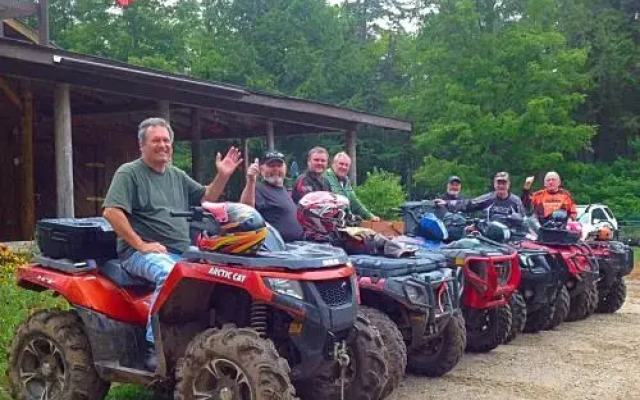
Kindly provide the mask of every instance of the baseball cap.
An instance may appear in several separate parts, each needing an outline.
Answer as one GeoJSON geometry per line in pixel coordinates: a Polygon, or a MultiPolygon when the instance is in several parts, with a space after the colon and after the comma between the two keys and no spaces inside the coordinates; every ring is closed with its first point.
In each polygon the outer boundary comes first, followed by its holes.
{"type": "Polygon", "coordinates": [[[495,174],[494,179],[495,180],[497,180],[510,181],[510,177],[509,173],[505,172],[499,172],[495,174]]]}
{"type": "Polygon", "coordinates": [[[448,179],[448,183],[450,183],[456,181],[460,183],[461,183],[461,178],[457,176],[454,175],[452,176],[448,179]]]}
{"type": "Polygon", "coordinates": [[[284,154],[277,150],[269,150],[264,153],[262,158],[261,160],[261,164],[263,164],[271,161],[278,160],[285,163],[285,159],[284,154]]]}

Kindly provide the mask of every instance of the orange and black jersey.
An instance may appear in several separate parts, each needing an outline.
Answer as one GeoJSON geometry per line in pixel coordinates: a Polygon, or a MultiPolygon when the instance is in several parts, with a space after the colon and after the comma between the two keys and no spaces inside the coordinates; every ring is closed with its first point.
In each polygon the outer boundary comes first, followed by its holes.
{"type": "Polygon", "coordinates": [[[533,208],[533,211],[540,222],[542,222],[548,219],[554,211],[562,209],[566,210],[569,216],[573,219],[577,219],[577,209],[570,193],[564,189],[560,189],[556,192],[552,193],[544,189],[531,194],[529,190],[523,190],[521,198],[524,206],[528,209],[533,208]]]}

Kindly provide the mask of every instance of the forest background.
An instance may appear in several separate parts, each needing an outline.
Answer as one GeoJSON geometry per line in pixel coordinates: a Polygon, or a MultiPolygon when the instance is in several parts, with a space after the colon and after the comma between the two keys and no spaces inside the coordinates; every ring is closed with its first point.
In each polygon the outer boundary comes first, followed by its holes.
{"type": "MultiPolygon", "coordinates": [[[[516,194],[527,175],[537,175],[537,188],[545,172],[554,169],[562,175],[564,185],[580,203],[603,202],[610,205],[620,218],[640,216],[640,0],[366,0],[334,1],[316,0],[138,0],[126,9],[118,8],[113,0],[51,0],[52,40],[62,48],[205,79],[246,86],[259,91],[294,96],[411,120],[414,124],[413,135],[363,128],[358,133],[358,182],[368,181],[358,190],[376,212],[408,198],[430,198],[443,192],[446,179],[452,174],[462,176],[465,194],[473,195],[488,191],[492,174],[507,169],[512,175],[516,194]]],[[[332,154],[342,149],[343,135],[330,134],[276,140],[276,147],[304,167],[306,151],[315,144],[325,145],[332,154]]],[[[230,144],[214,141],[203,144],[207,176],[213,172],[213,155],[230,144]]],[[[177,143],[175,163],[189,171],[191,155],[189,143],[177,143]]],[[[265,147],[264,141],[252,140],[250,158],[256,157],[265,147]]]]}

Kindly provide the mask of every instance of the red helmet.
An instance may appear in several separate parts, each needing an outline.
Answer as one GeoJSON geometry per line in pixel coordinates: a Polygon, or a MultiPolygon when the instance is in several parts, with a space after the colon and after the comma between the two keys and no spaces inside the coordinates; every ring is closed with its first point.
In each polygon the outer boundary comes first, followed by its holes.
{"type": "Polygon", "coordinates": [[[298,221],[306,232],[317,234],[328,234],[345,225],[345,219],[347,211],[349,207],[349,201],[345,196],[325,191],[307,193],[299,202],[298,206],[297,217],[298,221]]]}
{"type": "Polygon", "coordinates": [[[202,206],[204,210],[212,214],[220,226],[220,230],[216,232],[203,231],[199,236],[196,243],[200,250],[230,254],[253,254],[258,251],[265,240],[267,231],[265,222],[261,215],[252,207],[244,204],[236,203],[214,203],[204,202],[202,206]]]}

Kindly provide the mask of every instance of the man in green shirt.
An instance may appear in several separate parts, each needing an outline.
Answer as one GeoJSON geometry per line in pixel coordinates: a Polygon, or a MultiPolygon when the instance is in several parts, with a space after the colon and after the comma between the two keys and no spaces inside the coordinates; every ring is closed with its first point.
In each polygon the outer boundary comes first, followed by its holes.
{"type": "MultiPolygon", "coordinates": [[[[184,211],[204,201],[214,202],[218,200],[229,178],[241,162],[240,152],[233,146],[223,159],[218,152],[216,159],[217,174],[209,185],[204,186],[193,180],[184,172],[171,164],[174,136],[170,125],[162,118],[148,118],[139,125],[138,138],[141,154],[140,158],[119,167],[114,176],[103,205],[103,215],[109,222],[118,236],[118,253],[124,269],[133,274],[155,283],[155,290],[151,299],[150,310],[167,277],[182,254],[190,246],[189,225],[185,218],[170,217],[170,211],[184,211]]],[[[149,320],[147,327],[147,351],[146,368],[155,370],[155,351],[152,326],[149,320]]]]}
{"type": "Polygon", "coordinates": [[[354,214],[358,215],[364,219],[376,222],[380,220],[380,218],[371,213],[358,199],[347,175],[351,164],[351,158],[344,152],[339,152],[334,157],[330,168],[325,171],[323,175],[328,181],[330,185],[331,192],[345,196],[350,201],[350,211],[354,214]]]}

